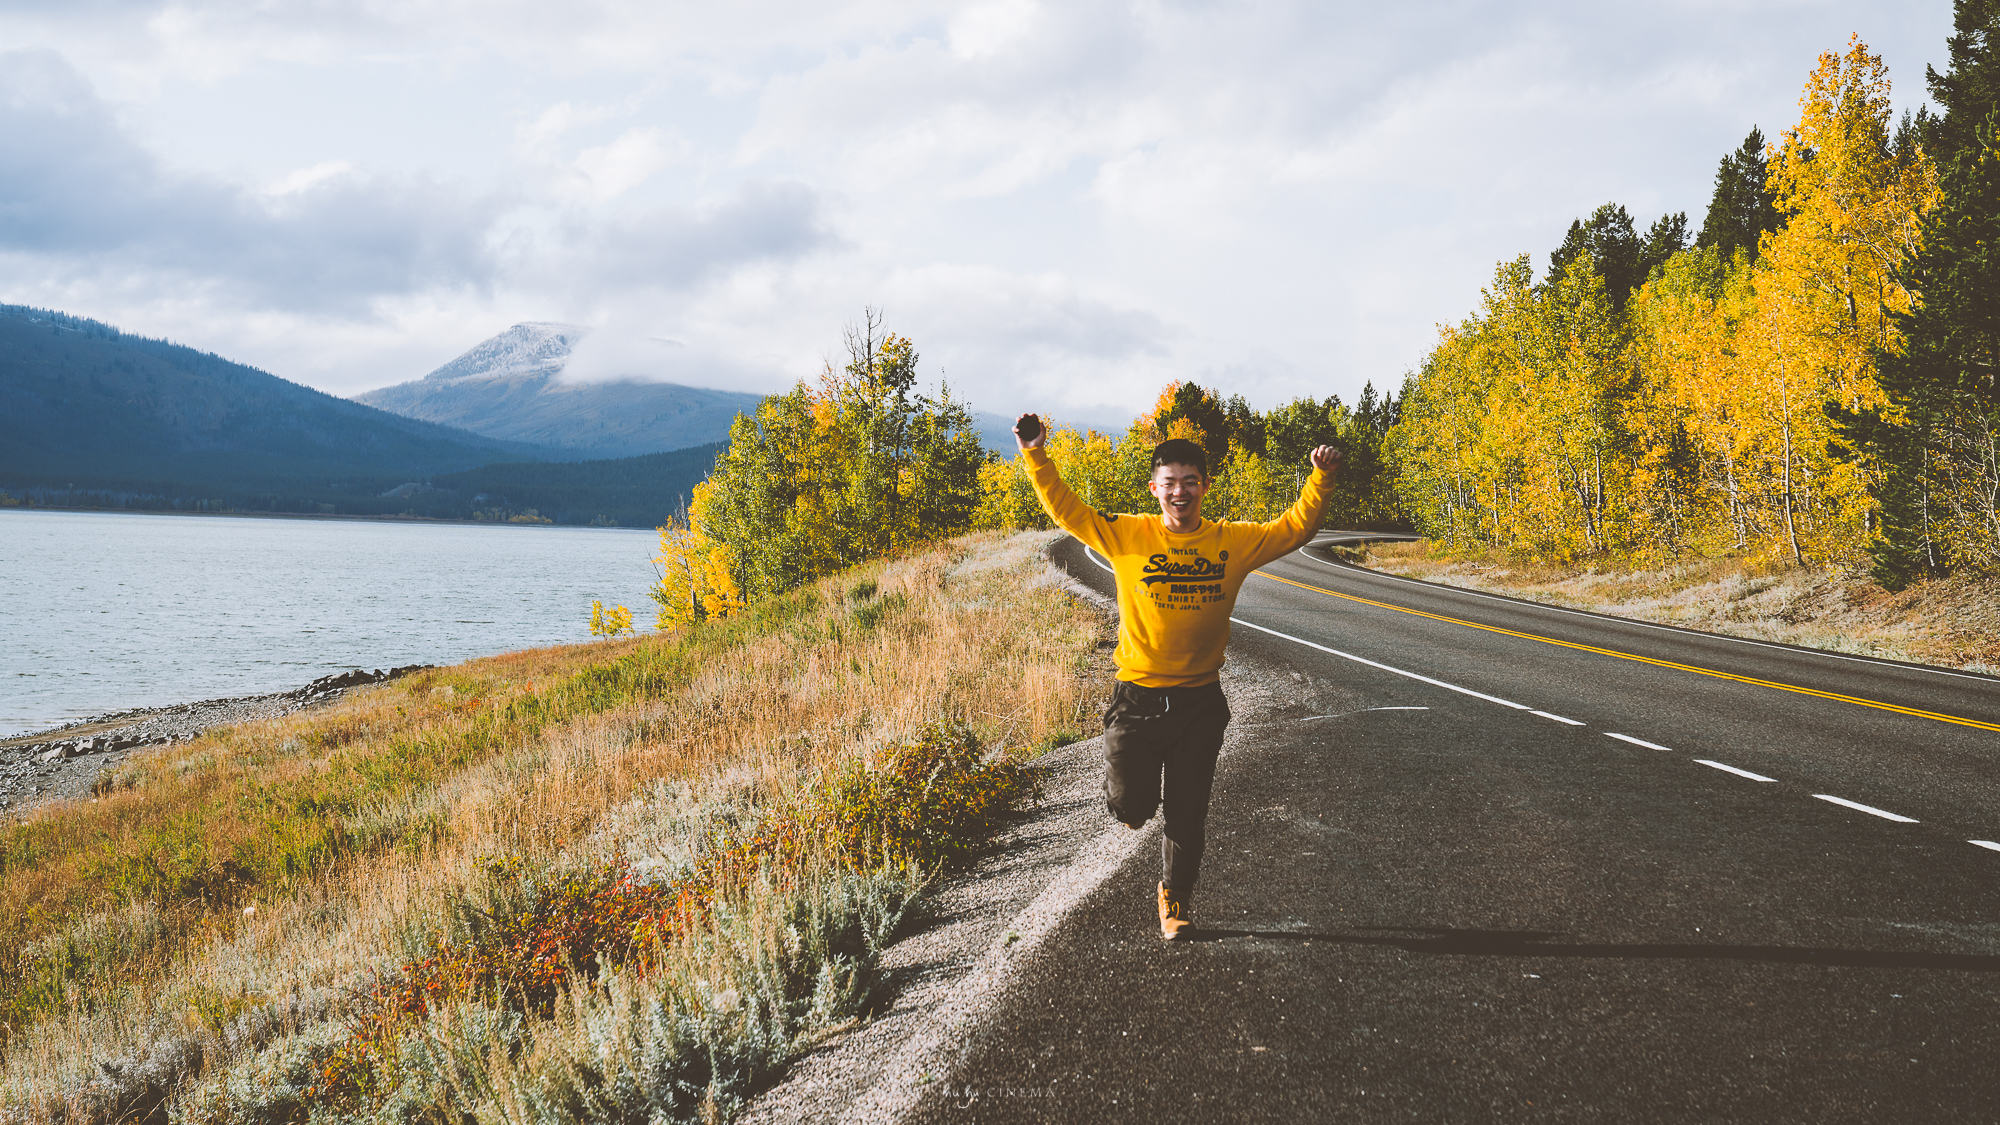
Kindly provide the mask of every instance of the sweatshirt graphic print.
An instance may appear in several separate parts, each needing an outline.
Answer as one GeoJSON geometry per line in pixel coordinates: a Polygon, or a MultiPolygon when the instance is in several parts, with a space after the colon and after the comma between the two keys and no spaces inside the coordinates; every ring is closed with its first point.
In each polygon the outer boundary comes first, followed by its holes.
{"type": "Polygon", "coordinates": [[[1039,501],[1057,525],[1105,557],[1115,571],[1120,615],[1119,642],[1114,657],[1121,679],[1150,687],[1197,686],[1215,682],[1224,660],[1234,602],[1247,574],[1309,542],[1325,515],[1331,484],[1328,475],[1315,469],[1291,510],[1269,523],[1204,520],[1196,531],[1183,535],[1168,531],[1162,514],[1106,514],[1088,507],[1070,490],[1044,449],[1029,449],[1023,454],[1039,501]]]}

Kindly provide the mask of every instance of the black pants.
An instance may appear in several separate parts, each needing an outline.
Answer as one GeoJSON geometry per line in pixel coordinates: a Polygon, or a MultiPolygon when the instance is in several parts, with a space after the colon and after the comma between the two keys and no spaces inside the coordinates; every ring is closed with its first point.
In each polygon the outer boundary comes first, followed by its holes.
{"type": "Polygon", "coordinates": [[[1108,810],[1117,821],[1136,826],[1149,820],[1157,808],[1165,807],[1161,881],[1171,890],[1184,893],[1193,890],[1205,841],[1205,824],[1217,759],[1231,714],[1219,683],[1189,688],[1148,688],[1119,680],[1104,715],[1106,766],[1104,785],[1108,810]]]}

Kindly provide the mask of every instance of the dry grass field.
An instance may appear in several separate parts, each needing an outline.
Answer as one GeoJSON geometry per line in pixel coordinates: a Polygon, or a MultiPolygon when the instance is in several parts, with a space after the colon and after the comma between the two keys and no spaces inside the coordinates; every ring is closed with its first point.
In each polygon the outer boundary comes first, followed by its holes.
{"type": "Polygon", "coordinates": [[[932,871],[975,843],[997,814],[1029,795],[1021,757],[1079,735],[1097,703],[1102,618],[1061,591],[1039,556],[1048,534],[984,534],[855,570],[725,621],[672,633],[496,656],[362,690],[327,709],[231,728],[129,762],[89,801],[49,807],[0,828],[0,1122],[562,1121],[719,1119],[815,1036],[868,1010],[872,960],[932,871]]]}
{"type": "Polygon", "coordinates": [[[1917,584],[1899,593],[1889,593],[1860,573],[1836,568],[1810,568],[1735,558],[1680,560],[1652,567],[1627,570],[1555,567],[1494,554],[1469,556],[1436,554],[1426,542],[1376,544],[1350,557],[1372,568],[1420,579],[1614,615],[1763,640],[1990,673],[2000,672],[2000,582],[1988,576],[1960,575],[1917,584]]]}

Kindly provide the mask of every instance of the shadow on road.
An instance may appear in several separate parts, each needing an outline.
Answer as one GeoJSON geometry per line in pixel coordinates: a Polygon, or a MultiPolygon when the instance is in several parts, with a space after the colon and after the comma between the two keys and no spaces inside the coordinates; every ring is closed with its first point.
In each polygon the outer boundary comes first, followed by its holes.
{"type": "Polygon", "coordinates": [[[1656,944],[1571,944],[1554,941],[1568,935],[1558,932],[1485,930],[1426,927],[1363,927],[1361,932],[1337,933],[1195,928],[1191,939],[1198,943],[1240,938],[1391,947],[1414,953],[1461,956],[1500,956],[1550,958],[1607,958],[1685,960],[1730,960],[1868,968],[1931,969],[2000,973],[2000,956],[1992,955],[1857,950],[1763,945],[1656,944]]]}

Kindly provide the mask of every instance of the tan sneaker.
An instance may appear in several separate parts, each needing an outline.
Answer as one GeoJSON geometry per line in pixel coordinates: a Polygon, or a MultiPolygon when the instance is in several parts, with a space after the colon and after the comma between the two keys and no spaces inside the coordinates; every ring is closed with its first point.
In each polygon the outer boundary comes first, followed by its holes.
{"type": "Polygon", "coordinates": [[[1162,882],[1159,886],[1158,899],[1159,914],[1162,933],[1165,940],[1171,941],[1191,936],[1193,926],[1187,916],[1189,894],[1173,892],[1162,882]]]}

